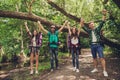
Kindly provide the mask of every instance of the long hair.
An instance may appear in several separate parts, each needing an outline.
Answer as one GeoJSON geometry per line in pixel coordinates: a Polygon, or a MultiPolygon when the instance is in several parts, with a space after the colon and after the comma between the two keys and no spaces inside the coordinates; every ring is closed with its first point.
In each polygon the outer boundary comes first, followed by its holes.
{"type": "Polygon", "coordinates": [[[38,32],[37,30],[33,30],[32,35],[32,39],[34,37],[34,31],[36,31],[37,33],[35,36],[37,39],[38,35],[38,32]]]}
{"type": "Polygon", "coordinates": [[[75,37],[76,39],[78,36],[78,32],[77,27],[76,29],[75,27],[73,28],[72,27],[71,34],[71,38],[75,37]],[[75,31],[75,33],[73,33],[73,30],[74,28],[75,28],[75,31]]]}

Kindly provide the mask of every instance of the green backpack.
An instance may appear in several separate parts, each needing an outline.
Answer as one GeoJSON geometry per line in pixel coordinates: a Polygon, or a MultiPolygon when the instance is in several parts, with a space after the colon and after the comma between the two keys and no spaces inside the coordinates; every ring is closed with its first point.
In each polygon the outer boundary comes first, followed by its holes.
{"type": "Polygon", "coordinates": [[[58,36],[58,34],[54,33],[56,34],[52,34],[51,31],[49,35],[48,34],[49,38],[48,37],[49,41],[49,44],[48,42],[49,46],[51,45],[55,45],[58,46],[60,43],[58,36]]]}

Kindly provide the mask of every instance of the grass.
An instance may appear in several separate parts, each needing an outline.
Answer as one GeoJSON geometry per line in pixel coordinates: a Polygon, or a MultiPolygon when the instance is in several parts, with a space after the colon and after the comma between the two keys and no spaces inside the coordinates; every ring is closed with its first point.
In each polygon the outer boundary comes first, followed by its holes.
{"type": "MultiPolygon", "coordinates": [[[[47,58],[41,57],[43,58],[39,57],[39,62],[40,60],[38,70],[39,71],[39,75],[33,74],[35,75],[30,76],[32,75],[29,74],[30,70],[26,70],[21,72],[16,72],[10,73],[12,74],[5,79],[6,80],[32,80],[30,79],[35,80],[33,79],[37,80],[34,78],[38,78],[42,75],[50,70],[50,56],[47,58]]],[[[69,56],[69,55],[70,54],[66,53],[59,52],[58,54],[59,64],[63,63],[64,61],[63,57],[64,58],[65,58],[69,56]]],[[[26,65],[26,67],[27,67],[31,66],[29,65],[30,64],[26,65]]],[[[29,63],[29,61],[27,62],[29,63]]],[[[35,64],[34,65],[35,67],[35,64]]]]}

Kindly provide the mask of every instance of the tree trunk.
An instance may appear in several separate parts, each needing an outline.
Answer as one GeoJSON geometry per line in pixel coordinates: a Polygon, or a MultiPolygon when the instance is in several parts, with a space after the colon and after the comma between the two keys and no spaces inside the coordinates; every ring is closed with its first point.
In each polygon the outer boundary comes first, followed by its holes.
{"type": "Polygon", "coordinates": [[[48,26],[54,25],[59,26],[49,21],[47,21],[47,20],[40,17],[34,14],[29,14],[24,12],[23,14],[23,12],[19,12],[7,11],[0,10],[0,17],[13,18],[21,19],[28,20],[32,21],[37,22],[38,20],[42,22],[41,23],[47,26],[48,26]]]}
{"type": "Polygon", "coordinates": [[[113,48],[118,48],[116,49],[120,50],[120,44],[118,43],[113,42],[103,36],[102,35],[102,40],[105,42],[103,43],[113,48]]]}
{"type": "MultiPolygon", "coordinates": [[[[49,27],[49,26],[54,25],[58,28],[62,27],[61,26],[61,25],[54,24],[53,22],[47,21],[47,20],[35,15],[21,12],[5,11],[1,10],[0,11],[0,17],[11,18],[15,18],[19,19],[28,20],[32,21],[37,22],[38,20],[42,22],[41,23],[49,27]]],[[[120,47],[120,44],[116,43],[113,42],[105,38],[103,39],[105,43],[105,44],[111,47],[115,46],[113,47],[117,48],[120,47]],[[114,45],[118,44],[117,45],[117,46],[114,45]]],[[[84,32],[81,32],[81,36],[84,37],[88,37],[88,34],[84,32]]],[[[63,30],[64,31],[66,31],[64,32],[68,31],[65,27],[63,30]]]]}
{"type": "MultiPolygon", "coordinates": [[[[19,19],[28,20],[32,21],[37,22],[38,20],[42,22],[41,23],[49,27],[49,26],[54,25],[58,28],[62,27],[61,26],[61,25],[54,24],[53,22],[47,21],[47,20],[35,15],[21,12],[5,11],[0,10],[0,17],[11,18],[15,18],[19,19]]],[[[87,37],[86,33],[85,32],[81,32],[81,33],[83,37],[87,37]]],[[[66,31],[64,32],[68,31],[65,27],[63,31],[66,31]]]]}
{"type": "Polygon", "coordinates": [[[120,0],[113,0],[113,1],[120,9],[120,0]]]}

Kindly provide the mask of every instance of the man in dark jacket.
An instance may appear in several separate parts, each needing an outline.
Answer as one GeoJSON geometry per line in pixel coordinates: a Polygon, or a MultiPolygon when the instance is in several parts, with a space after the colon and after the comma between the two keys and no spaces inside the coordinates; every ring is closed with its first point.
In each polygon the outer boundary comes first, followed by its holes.
{"type": "Polygon", "coordinates": [[[103,26],[103,25],[105,22],[106,12],[108,12],[104,9],[102,12],[103,14],[103,18],[101,22],[98,27],[95,28],[94,23],[95,22],[90,22],[88,26],[88,27],[84,25],[84,21],[85,20],[81,19],[80,24],[83,29],[89,34],[90,38],[91,49],[93,60],[94,65],[94,69],[90,72],[93,72],[91,73],[98,72],[97,65],[97,52],[100,59],[103,69],[103,73],[106,78],[108,75],[107,71],[106,70],[106,63],[104,58],[103,49],[103,45],[102,47],[101,42],[100,35],[101,29],[103,26]]]}

